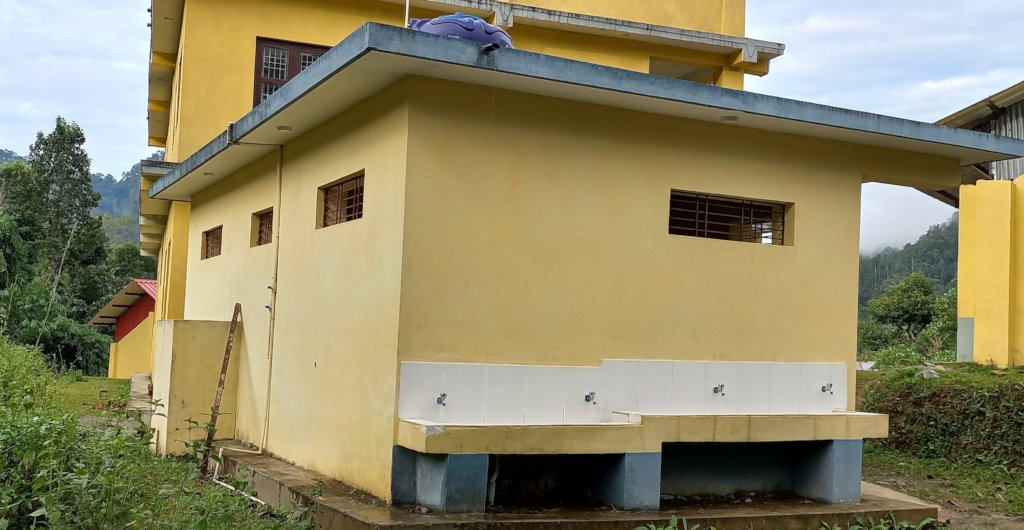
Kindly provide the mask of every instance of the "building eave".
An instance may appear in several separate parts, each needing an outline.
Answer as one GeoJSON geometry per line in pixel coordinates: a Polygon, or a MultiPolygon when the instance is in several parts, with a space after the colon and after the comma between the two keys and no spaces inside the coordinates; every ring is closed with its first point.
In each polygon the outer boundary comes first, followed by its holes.
{"type": "Polygon", "coordinates": [[[139,199],[140,253],[145,256],[157,256],[165,230],[170,207],[170,201],[152,198],[149,193],[150,186],[159,179],[172,171],[177,164],[168,162],[149,160],[141,160],[141,173],[139,199]]]}
{"type": "Polygon", "coordinates": [[[132,306],[143,298],[148,297],[155,300],[154,290],[148,286],[143,286],[140,281],[145,282],[149,280],[142,280],[132,279],[128,285],[112,297],[110,301],[93,316],[87,323],[93,325],[114,325],[121,316],[132,306]]]}
{"type": "Polygon", "coordinates": [[[963,165],[1024,156],[1024,141],[971,131],[678,80],[513,49],[503,49],[487,54],[476,43],[431,35],[395,27],[372,23],[362,26],[307,69],[149,188],[150,198],[188,200],[195,193],[317,125],[406,76],[422,76],[696,120],[718,123],[727,115],[736,126],[896,149],[958,160],[963,165]]]}
{"type": "Polygon", "coordinates": [[[149,73],[147,78],[149,83],[147,113],[149,145],[156,147],[166,147],[169,123],[169,114],[173,82],[184,13],[184,0],[151,0],[149,11],[151,16],[150,24],[151,32],[149,73]]]}
{"type": "Polygon", "coordinates": [[[1024,82],[1021,82],[981,100],[937,121],[938,124],[952,127],[972,129],[983,125],[998,116],[1000,110],[1024,100],[1024,82]]]}

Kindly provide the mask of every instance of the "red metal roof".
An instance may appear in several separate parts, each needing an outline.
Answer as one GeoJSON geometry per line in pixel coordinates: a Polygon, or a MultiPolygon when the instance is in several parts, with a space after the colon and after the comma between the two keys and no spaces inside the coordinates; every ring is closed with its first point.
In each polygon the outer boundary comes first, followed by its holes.
{"type": "Polygon", "coordinates": [[[157,296],[157,280],[141,279],[132,279],[130,283],[110,300],[107,305],[98,311],[88,323],[99,325],[114,325],[118,318],[143,298],[155,300],[157,296]]]}
{"type": "Polygon", "coordinates": [[[157,281],[153,279],[140,279],[136,278],[132,280],[137,284],[151,297],[155,300],[157,297],[157,281]]]}

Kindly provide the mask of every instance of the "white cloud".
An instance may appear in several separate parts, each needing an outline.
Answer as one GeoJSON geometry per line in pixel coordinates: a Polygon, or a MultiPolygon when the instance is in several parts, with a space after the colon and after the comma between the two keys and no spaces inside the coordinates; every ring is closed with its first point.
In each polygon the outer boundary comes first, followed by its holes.
{"type": "MultiPolygon", "coordinates": [[[[785,55],[773,61],[771,74],[763,78],[748,77],[747,90],[923,121],[933,122],[1024,79],[1024,54],[1020,54],[1014,39],[1024,23],[1024,13],[1012,2],[992,0],[957,1],[953,0],[924,1],[844,0],[748,0],[747,36],[784,43],[787,47],[785,55]]],[[[917,238],[930,226],[947,220],[954,210],[915,190],[873,184],[864,186],[863,194],[861,250],[870,252],[884,246],[900,246],[917,238]]]]}
{"type": "Polygon", "coordinates": [[[86,148],[93,159],[93,170],[117,175],[154,150],[147,145],[146,127],[148,40],[148,3],[135,0],[105,0],[101,2],[62,2],[55,0],[0,0],[0,49],[6,49],[4,69],[0,77],[0,147],[26,154],[38,131],[51,131],[57,114],[81,124],[87,136],[86,148]]]}

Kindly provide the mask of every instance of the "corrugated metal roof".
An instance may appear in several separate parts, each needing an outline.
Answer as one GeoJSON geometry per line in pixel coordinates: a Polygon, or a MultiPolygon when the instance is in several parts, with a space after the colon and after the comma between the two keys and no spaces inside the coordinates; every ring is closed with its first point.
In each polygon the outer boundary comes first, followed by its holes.
{"type": "Polygon", "coordinates": [[[138,301],[145,297],[156,299],[157,281],[145,279],[132,279],[130,283],[116,295],[89,320],[88,324],[99,325],[114,325],[119,317],[138,301]]]}
{"type": "Polygon", "coordinates": [[[149,296],[155,300],[157,297],[157,281],[152,279],[142,279],[136,278],[132,280],[141,287],[149,296]]]}

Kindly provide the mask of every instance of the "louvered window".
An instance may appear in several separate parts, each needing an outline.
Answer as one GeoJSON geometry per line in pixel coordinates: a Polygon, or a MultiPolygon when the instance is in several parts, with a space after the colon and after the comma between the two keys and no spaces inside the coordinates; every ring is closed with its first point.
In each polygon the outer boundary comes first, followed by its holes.
{"type": "Polygon", "coordinates": [[[254,95],[253,106],[255,107],[272,95],[288,81],[315,62],[328,48],[320,46],[262,38],[257,38],[254,95]]]}
{"type": "Polygon", "coordinates": [[[362,218],[363,210],[364,182],[364,175],[357,175],[320,188],[320,206],[322,214],[320,220],[320,227],[325,227],[362,218]]]}
{"type": "Polygon", "coordinates": [[[219,226],[210,230],[203,232],[202,237],[202,248],[201,259],[206,259],[221,255],[222,239],[222,226],[219,226]]]}
{"type": "Polygon", "coordinates": [[[786,204],[781,203],[712,195],[676,190],[672,190],[670,199],[669,222],[669,234],[773,245],[785,245],[786,204]]]}

